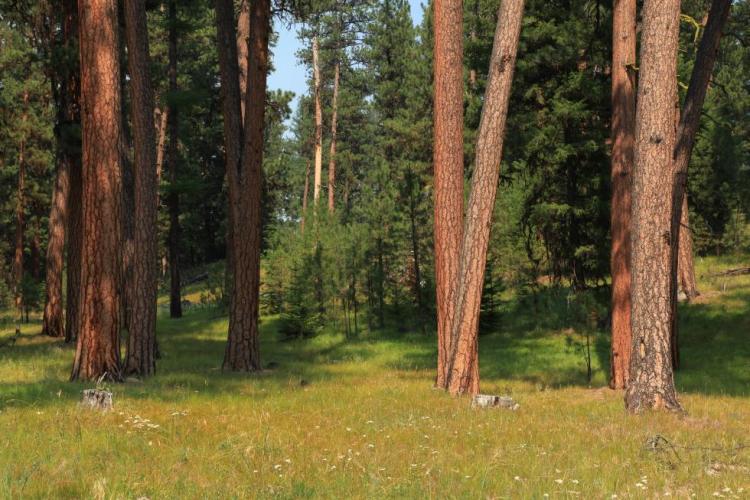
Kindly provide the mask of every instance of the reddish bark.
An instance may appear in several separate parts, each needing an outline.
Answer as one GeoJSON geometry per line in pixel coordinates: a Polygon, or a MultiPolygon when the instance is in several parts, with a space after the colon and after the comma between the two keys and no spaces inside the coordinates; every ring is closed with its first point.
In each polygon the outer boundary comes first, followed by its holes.
{"type": "Polygon", "coordinates": [[[463,172],[464,168],[463,121],[463,8],[461,0],[434,0],[434,157],[434,244],[437,316],[438,355],[436,387],[446,388],[448,360],[451,349],[451,330],[455,314],[455,293],[457,289],[458,270],[463,224],[463,172]]]}
{"type": "Polygon", "coordinates": [[[630,372],[625,398],[626,409],[634,413],[661,408],[680,410],[676,395],[670,350],[671,321],[673,312],[670,300],[671,286],[671,274],[670,199],[663,195],[672,191],[673,183],[671,174],[672,158],[675,143],[674,106],[677,84],[677,58],[680,5],[680,0],[648,0],[644,3],[636,123],[633,184],[632,240],[632,342],[630,372]]]}
{"type": "Polygon", "coordinates": [[[611,230],[612,244],[610,261],[612,281],[612,327],[610,387],[614,389],[625,389],[628,379],[631,343],[631,309],[630,270],[631,250],[630,241],[632,173],[635,124],[635,74],[634,69],[636,62],[636,0],[615,0],[613,12],[612,67],[612,148],[611,175],[612,194],[611,209],[611,230]]]}
{"type": "Polygon", "coordinates": [[[477,142],[475,164],[466,216],[466,223],[462,242],[455,315],[451,335],[451,353],[448,370],[448,391],[454,395],[467,393],[476,394],[479,390],[478,357],[478,329],[481,300],[492,217],[500,171],[506,121],[524,7],[524,0],[503,0],[500,7],[477,142]]]}
{"type": "Polygon", "coordinates": [[[82,208],[83,238],[81,261],[80,318],[76,353],[71,379],[95,380],[101,377],[117,380],[121,378],[119,353],[121,269],[120,259],[121,245],[121,173],[120,164],[121,124],[117,4],[116,0],[79,0],[81,87],[81,111],[83,130],[82,208]]]}
{"type": "Polygon", "coordinates": [[[127,323],[129,332],[125,370],[127,374],[147,376],[155,374],[155,345],[157,282],[157,179],[154,123],[152,113],[154,102],[149,69],[150,63],[146,14],[143,2],[136,0],[125,0],[125,18],[131,91],[131,117],[134,139],[134,246],[137,250],[132,257],[132,288],[135,292],[130,298],[127,323]]]}

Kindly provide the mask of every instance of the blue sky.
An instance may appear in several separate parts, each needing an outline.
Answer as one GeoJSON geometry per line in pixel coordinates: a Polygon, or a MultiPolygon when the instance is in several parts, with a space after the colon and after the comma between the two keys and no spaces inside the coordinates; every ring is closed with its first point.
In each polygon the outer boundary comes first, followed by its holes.
{"type": "MultiPolygon", "coordinates": [[[[269,89],[280,89],[293,91],[297,97],[307,91],[306,84],[306,68],[300,64],[295,54],[301,47],[297,35],[298,24],[288,27],[287,23],[276,20],[275,30],[279,33],[278,43],[273,50],[273,63],[276,69],[269,77],[268,85],[269,89]]],[[[420,0],[409,0],[411,8],[411,14],[415,24],[422,23],[422,9],[420,0]]],[[[296,109],[297,101],[295,97],[294,108],[296,109]]]]}

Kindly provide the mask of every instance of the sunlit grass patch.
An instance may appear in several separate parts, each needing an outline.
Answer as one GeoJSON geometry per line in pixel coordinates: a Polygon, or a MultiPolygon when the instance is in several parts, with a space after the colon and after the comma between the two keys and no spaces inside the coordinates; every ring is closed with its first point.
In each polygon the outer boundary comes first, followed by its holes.
{"type": "Polygon", "coordinates": [[[432,388],[436,348],[432,334],[367,331],[349,339],[330,328],[312,339],[282,340],[277,316],[263,318],[261,344],[264,373],[231,374],[220,371],[228,321],[213,308],[189,308],[181,320],[160,317],[158,331],[162,357],[155,378],[114,385],[115,410],[105,414],[78,409],[81,389],[90,385],[67,382],[73,350],[59,341],[38,337],[39,322],[27,326],[14,347],[0,348],[0,497],[193,498],[283,497],[374,498],[450,497],[461,498],[582,498],[707,497],[744,498],[750,491],[750,440],[750,360],[747,311],[750,282],[738,277],[726,292],[708,281],[701,281],[701,290],[718,292],[704,301],[681,306],[683,366],[676,379],[688,417],[660,414],[631,417],[624,414],[622,394],[606,389],[608,345],[606,333],[591,332],[593,381],[588,384],[582,352],[577,347],[586,332],[564,325],[565,303],[553,294],[538,305],[548,316],[542,317],[508,299],[495,331],[483,332],[480,343],[483,391],[510,395],[522,405],[518,411],[471,409],[467,398],[455,399],[432,388]]]}

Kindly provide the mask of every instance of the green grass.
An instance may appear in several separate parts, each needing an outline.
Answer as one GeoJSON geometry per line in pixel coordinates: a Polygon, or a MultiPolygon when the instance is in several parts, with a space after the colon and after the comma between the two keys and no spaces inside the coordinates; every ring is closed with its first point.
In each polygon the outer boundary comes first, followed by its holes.
{"type": "MultiPolygon", "coordinates": [[[[568,344],[583,337],[566,323],[566,302],[558,292],[546,290],[534,304],[512,300],[503,305],[496,331],[483,334],[480,343],[483,392],[512,395],[521,405],[520,411],[472,410],[466,398],[455,399],[431,388],[435,354],[434,339],[417,333],[370,332],[353,341],[331,332],[307,340],[281,341],[278,318],[264,318],[261,348],[264,362],[279,365],[256,376],[221,373],[220,368],[228,322],[210,309],[193,308],[180,320],[159,319],[158,332],[163,355],[156,378],[114,386],[116,411],[104,414],[77,408],[81,390],[91,385],[66,382],[74,352],[70,346],[38,336],[39,322],[26,325],[16,345],[0,348],[0,497],[186,498],[309,497],[403,498],[424,497],[489,498],[611,498],[636,498],[662,496],[705,498],[717,493],[731,499],[750,495],[750,447],[750,394],[750,276],[727,279],[701,279],[699,301],[681,308],[683,369],[677,375],[678,391],[689,416],[651,414],[635,417],[624,414],[621,394],[606,389],[607,335],[594,333],[592,385],[587,383],[583,355],[568,344]],[[659,434],[676,448],[662,444],[651,450],[646,441],[659,434]]],[[[729,260],[706,259],[697,263],[699,276],[735,265],[729,260]]],[[[0,319],[0,344],[13,335],[13,325],[0,319]]]]}

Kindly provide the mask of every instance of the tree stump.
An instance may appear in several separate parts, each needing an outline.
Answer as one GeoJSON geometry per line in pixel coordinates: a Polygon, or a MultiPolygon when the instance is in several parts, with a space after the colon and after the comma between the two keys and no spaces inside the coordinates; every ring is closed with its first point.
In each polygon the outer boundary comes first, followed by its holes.
{"type": "Polygon", "coordinates": [[[511,398],[506,396],[488,395],[478,394],[473,397],[471,406],[474,408],[492,408],[496,407],[509,409],[513,411],[520,409],[520,405],[511,398]]]}
{"type": "Polygon", "coordinates": [[[81,402],[81,406],[86,408],[95,409],[106,411],[113,409],[113,395],[111,392],[99,389],[88,389],[83,391],[83,397],[81,402]]]}

